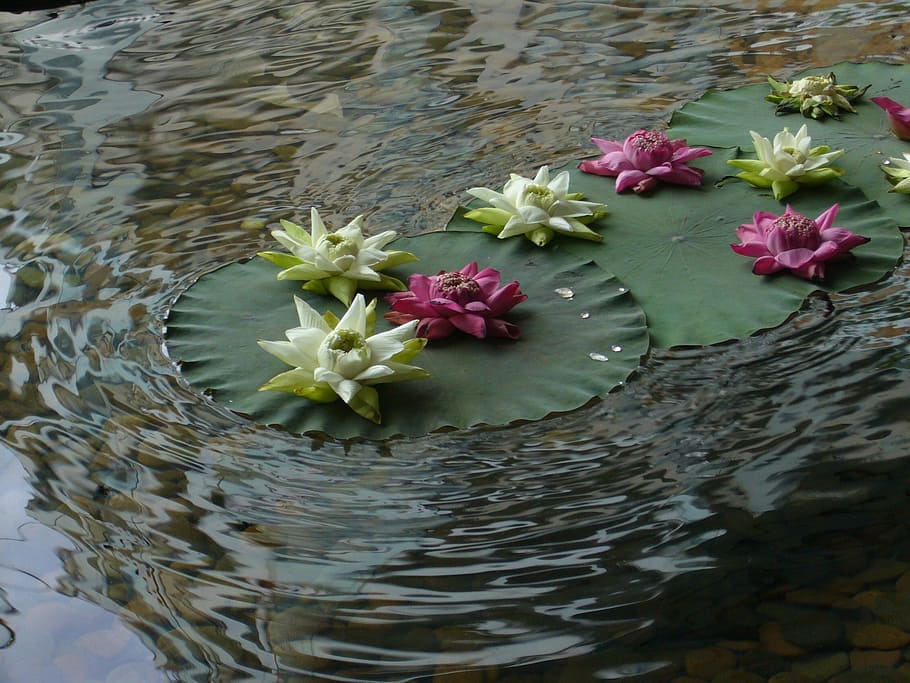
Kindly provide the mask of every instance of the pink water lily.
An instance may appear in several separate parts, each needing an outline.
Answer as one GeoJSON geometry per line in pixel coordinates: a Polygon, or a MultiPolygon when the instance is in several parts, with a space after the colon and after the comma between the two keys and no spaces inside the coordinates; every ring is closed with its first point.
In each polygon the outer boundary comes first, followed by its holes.
{"type": "Polygon", "coordinates": [[[899,138],[903,140],[910,141],[910,107],[906,107],[895,101],[886,97],[873,97],[869,99],[887,112],[892,131],[899,138]]]}
{"type": "Polygon", "coordinates": [[[623,142],[595,138],[591,140],[605,153],[601,158],[581,161],[577,167],[584,172],[605,176],[616,177],[616,192],[620,193],[630,188],[637,194],[651,190],[660,182],[690,186],[701,186],[704,170],[687,166],[688,161],[713,154],[710,149],[688,146],[686,140],[671,140],[663,132],[656,130],[637,130],[623,142]]]}
{"type": "Polygon", "coordinates": [[[409,277],[409,290],[388,295],[386,299],[392,309],[384,318],[398,325],[419,319],[416,336],[431,340],[444,338],[459,330],[478,338],[493,337],[517,339],[521,330],[515,325],[500,318],[513,307],[527,298],[520,290],[518,281],[513,281],[500,288],[500,272],[490,267],[479,271],[477,262],[472,262],[458,271],[442,271],[433,276],[414,274],[409,277]]]}
{"type": "Polygon", "coordinates": [[[754,223],[741,225],[736,232],[741,244],[731,244],[733,251],[744,256],[757,258],[751,271],[758,275],[768,275],[784,270],[789,270],[799,277],[808,280],[822,280],[825,275],[825,263],[845,257],[853,248],[866,243],[870,238],[858,235],[842,227],[832,227],[839,208],[838,204],[834,204],[814,220],[795,212],[788,204],[784,214],[778,216],[768,212],[758,212],[753,215],[754,223]]]}

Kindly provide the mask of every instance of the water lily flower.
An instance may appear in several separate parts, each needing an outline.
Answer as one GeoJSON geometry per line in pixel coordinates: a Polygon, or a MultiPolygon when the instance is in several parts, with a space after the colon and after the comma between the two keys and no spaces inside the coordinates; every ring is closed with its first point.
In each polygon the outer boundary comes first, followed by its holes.
{"type": "Polygon", "coordinates": [[[615,191],[619,193],[631,188],[636,194],[650,191],[660,182],[690,186],[701,186],[704,170],[687,166],[690,160],[712,154],[710,149],[698,147],[688,147],[686,140],[670,140],[663,132],[656,130],[639,130],[629,135],[624,142],[592,138],[593,142],[605,153],[599,159],[581,161],[578,166],[581,171],[604,176],[617,177],[615,191]]]}
{"type": "Polygon", "coordinates": [[[886,97],[873,97],[869,99],[886,111],[888,115],[891,128],[895,136],[906,141],[910,141],[910,107],[906,107],[895,101],[886,97]]]}
{"type": "Polygon", "coordinates": [[[459,330],[478,338],[493,337],[516,339],[521,335],[518,326],[501,319],[504,314],[528,297],[521,292],[517,280],[500,287],[500,272],[490,267],[478,271],[478,263],[472,262],[458,271],[441,271],[435,276],[416,274],[409,277],[409,290],[388,295],[386,299],[393,310],[385,315],[386,319],[397,324],[419,321],[416,334],[431,340],[444,338],[459,330]]]}
{"type": "Polygon", "coordinates": [[[775,199],[779,200],[792,194],[802,185],[817,185],[843,175],[845,169],[828,165],[844,154],[844,150],[831,150],[829,146],[823,145],[813,147],[805,124],[793,135],[787,127],[775,135],[773,142],[754,131],[750,132],[758,159],[743,159],[727,160],[728,164],[744,170],[737,177],[759,188],[771,188],[775,199]]]}
{"type": "Polygon", "coordinates": [[[329,232],[315,208],[311,208],[311,233],[307,233],[301,226],[286,220],[281,220],[282,230],[274,230],[270,234],[291,253],[266,251],[257,254],[283,269],[276,276],[280,280],[303,280],[303,290],[335,297],[346,305],[350,305],[357,288],[377,290],[405,290],[404,282],[379,271],[418,259],[415,255],[405,251],[382,251],[384,247],[396,237],[397,233],[391,230],[369,237],[363,235],[364,216],[358,216],[344,227],[334,232],[329,232]]]}
{"type": "Polygon", "coordinates": [[[903,159],[894,157],[890,157],[881,165],[881,169],[887,174],[887,179],[893,186],[890,191],[905,194],[910,194],[910,153],[903,153],[903,159]]]}
{"type": "Polygon", "coordinates": [[[582,193],[568,193],[570,178],[568,171],[562,171],[551,179],[547,166],[542,166],[532,180],[513,173],[501,193],[487,188],[471,188],[466,192],[492,205],[468,211],[464,217],[484,224],[483,230],[503,239],[521,234],[539,246],[545,246],[557,233],[573,237],[601,242],[602,236],[587,227],[588,223],[603,217],[606,213],[606,205],[594,202],[582,201],[582,193]]]}
{"type": "Polygon", "coordinates": [[[378,424],[381,420],[378,393],[373,385],[430,377],[428,371],[408,363],[424,348],[427,339],[415,337],[416,321],[374,335],[376,299],[366,306],[362,294],[357,294],[340,321],[329,313],[322,317],[302,299],[294,297],[300,326],[285,331],[288,341],[258,341],[258,346],[294,368],[272,378],[258,389],[289,392],[316,402],[328,403],[340,398],[361,416],[378,424]]]}
{"type": "Polygon", "coordinates": [[[870,86],[859,88],[858,86],[837,84],[834,72],[824,76],[810,76],[788,82],[779,82],[769,76],[768,81],[773,91],[764,99],[776,104],[776,113],[783,114],[798,111],[808,118],[822,119],[828,116],[838,119],[840,110],[856,113],[852,103],[861,97],[870,86]]]}
{"type": "Polygon", "coordinates": [[[768,275],[784,270],[789,270],[799,277],[808,280],[820,280],[824,278],[826,262],[845,258],[853,248],[870,241],[867,237],[861,236],[841,227],[832,227],[839,208],[838,204],[834,204],[814,220],[795,212],[788,204],[784,214],[779,216],[761,211],[754,214],[754,223],[741,225],[736,232],[742,243],[730,245],[733,251],[744,256],[757,258],[751,271],[758,275],[768,275]]]}

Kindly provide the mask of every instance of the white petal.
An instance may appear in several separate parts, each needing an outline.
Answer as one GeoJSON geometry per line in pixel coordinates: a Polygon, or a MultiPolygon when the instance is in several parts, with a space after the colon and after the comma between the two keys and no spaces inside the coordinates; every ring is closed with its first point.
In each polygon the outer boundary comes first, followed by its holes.
{"type": "Polygon", "coordinates": [[[334,232],[334,234],[343,238],[350,240],[356,244],[359,248],[363,246],[364,242],[364,237],[360,228],[352,223],[334,232]]]}
{"type": "Polygon", "coordinates": [[[559,232],[569,233],[574,232],[574,226],[564,218],[558,217],[553,217],[547,222],[547,226],[559,232]]]}
{"type": "Polygon", "coordinates": [[[499,240],[518,235],[522,235],[535,228],[539,227],[540,223],[527,223],[517,216],[510,219],[498,235],[499,240]]]}
{"type": "Polygon", "coordinates": [[[384,361],[403,350],[404,342],[414,338],[419,321],[414,320],[402,325],[372,336],[366,340],[371,352],[371,356],[374,363],[384,361]]]}
{"type": "Polygon", "coordinates": [[[771,141],[754,131],[749,131],[759,160],[767,164],[771,164],[774,156],[774,152],[771,141]]]}
{"type": "Polygon", "coordinates": [[[557,197],[564,198],[568,191],[570,180],[570,176],[568,171],[561,171],[554,179],[549,182],[548,187],[557,197]]]}
{"type": "Polygon", "coordinates": [[[327,233],[325,226],[315,207],[311,207],[311,236],[314,244],[323,238],[327,233]]]}
{"type": "Polygon", "coordinates": [[[293,296],[299,322],[301,328],[314,328],[319,330],[323,333],[323,337],[331,331],[331,329],[322,316],[305,301],[297,296],[293,296]]]}
{"type": "Polygon", "coordinates": [[[301,243],[295,240],[286,232],[282,230],[273,230],[271,233],[272,237],[278,241],[283,246],[290,251],[293,252],[295,248],[299,246],[301,243]]]}
{"type": "Polygon", "coordinates": [[[489,202],[495,199],[501,200],[504,198],[502,193],[497,192],[488,188],[478,187],[467,189],[467,194],[469,194],[484,201],[488,201],[489,202]]]}
{"type": "Polygon", "coordinates": [[[369,237],[364,240],[363,249],[374,249],[379,251],[386,245],[397,237],[397,232],[393,230],[388,230],[373,236],[369,237]]]}
{"type": "Polygon", "coordinates": [[[366,335],[366,320],[365,303],[363,295],[358,293],[355,297],[350,306],[336,326],[336,330],[347,329],[357,331],[360,335],[366,335]]]}
{"type": "Polygon", "coordinates": [[[377,383],[374,380],[389,377],[395,374],[394,370],[386,365],[372,365],[356,376],[354,379],[363,384],[377,383]]]}
{"type": "Polygon", "coordinates": [[[318,356],[318,351],[325,336],[323,332],[314,328],[302,329],[304,328],[294,328],[286,332],[287,337],[296,350],[296,361],[295,365],[299,367],[312,369],[319,365],[318,356]]]}
{"type": "Polygon", "coordinates": [[[285,363],[293,367],[307,367],[307,358],[299,353],[298,349],[291,342],[283,341],[278,341],[258,340],[257,343],[263,350],[269,353],[285,363]]]}
{"type": "Polygon", "coordinates": [[[538,224],[546,222],[550,217],[549,213],[539,207],[531,205],[519,207],[519,214],[522,221],[528,224],[538,224]]]}

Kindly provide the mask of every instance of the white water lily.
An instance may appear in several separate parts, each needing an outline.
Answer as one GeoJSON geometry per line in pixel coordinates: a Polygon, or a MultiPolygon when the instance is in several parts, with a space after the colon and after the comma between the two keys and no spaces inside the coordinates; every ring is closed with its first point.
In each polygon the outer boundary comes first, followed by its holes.
{"type": "Polygon", "coordinates": [[[868,85],[862,88],[851,85],[839,85],[834,72],[823,76],[809,76],[789,82],[779,82],[769,76],[768,81],[772,88],[772,93],[765,98],[777,105],[776,112],[781,114],[798,111],[808,118],[822,119],[828,116],[839,119],[840,110],[856,113],[852,103],[861,97],[869,87],[868,85]]]}
{"type": "Polygon", "coordinates": [[[903,159],[895,157],[891,157],[882,164],[881,168],[887,175],[888,180],[893,184],[891,191],[904,194],[910,194],[910,153],[903,153],[903,159]]]}
{"type": "Polygon", "coordinates": [[[341,319],[337,321],[330,313],[322,317],[302,299],[294,297],[300,326],[285,331],[288,341],[257,341],[261,348],[294,368],[272,378],[258,389],[288,392],[318,402],[330,402],[340,398],[360,415],[376,423],[381,421],[378,393],[372,385],[430,377],[429,372],[408,363],[424,348],[427,339],[414,338],[418,321],[413,321],[377,334],[373,334],[376,300],[365,306],[363,294],[357,294],[341,319]]]}
{"type": "Polygon", "coordinates": [[[595,202],[581,201],[582,193],[568,193],[570,178],[568,171],[562,171],[551,179],[548,166],[542,166],[532,180],[516,174],[511,174],[501,193],[487,188],[470,188],[467,193],[489,203],[490,207],[479,208],[466,213],[464,217],[484,224],[484,231],[497,235],[501,239],[522,234],[539,246],[543,246],[558,233],[574,237],[601,242],[602,236],[589,229],[586,224],[605,215],[606,205],[595,202]]]}
{"type": "Polygon", "coordinates": [[[823,145],[814,147],[805,124],[794,135],[786,127],[774,136],[773,142],[754,131],[750,132],[758,159],[742,159],[730,160],[726,163],[744,170],[737,177],[757,187],[771,188],[775,198],[779,200],[793,193],[802,185],[817,185],[842,175],[845,169],[828,165],[844,154],[844,150],[831,150],[829,146],[823,145]]]}
{"type": "Polygon", "coordinates": [[[286,220],[281,220],[282,230],[274,230],[270,234],[291,253],[266,251],[257,254],[282,268],[276,277],[280,280],[305,280],[304,289],[322,294],[330,294],[349,306],[357,288],[403,291],[407,287],[399,280],[379,271],[417,259],[415,255],[402,251],[382,251],[398,234],[391,230],[366,238],[363,233],[364,217],[358,216],[338,231],[329,232],[316,209],[311,208],[311,233],[307,233],[301,226],[286,220]]]}

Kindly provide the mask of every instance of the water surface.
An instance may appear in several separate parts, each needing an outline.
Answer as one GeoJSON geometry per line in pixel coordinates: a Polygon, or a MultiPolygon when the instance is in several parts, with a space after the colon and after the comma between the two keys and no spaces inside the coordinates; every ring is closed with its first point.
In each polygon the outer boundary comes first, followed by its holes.
{"type": "MultiPolygon", "coordinates": [[[[906,517],[910,367],[908,267],[863,291],[811,301],[783,327],[736,343],[702,349],[654,352],[624,389],[571,414],[524,425],[468,430],[376,444],[297,436],[252,424],[187,386],[165,349],[165,319],[173,300],[203,274],[271,245],[266,227],[281,218],[304,220],[313,205],[332,223],[366,213],[370,227],[415,234],[443,226],[468,186],[495,185],[510,171],[528,173],[591,152],[590,136],[615,137],[660,121],[710,87],[731,87],[848,60],[905,61],[910,26],[904,2],[771,1],[695,3],[468,1],[98,0],[56,13],[0,14],[0,338],[0,422],[4,519],[0,568],[0,676],[15,680],[487,680],[669,680],[684,668],[685,652],[722,641],[757,641],[780,591],[853,579],[882,562],[910,563],[906,517]]],[[[791,662],[766,655],[765,677],[791,662]]]]}

